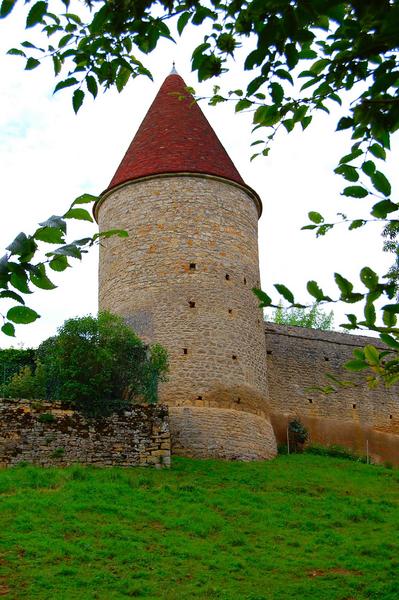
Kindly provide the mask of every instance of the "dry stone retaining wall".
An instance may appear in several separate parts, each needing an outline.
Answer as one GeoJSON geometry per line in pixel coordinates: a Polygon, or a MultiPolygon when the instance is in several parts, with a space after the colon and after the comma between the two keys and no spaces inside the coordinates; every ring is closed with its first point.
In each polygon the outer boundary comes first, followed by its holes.
{"type": "Polygon", "coordinates": [[[100,466],[141,466],[170,467],[170,439],[168,413],[167,407],[160,405],[134,405],[127,410],[105,417],[89,420],[77,412],[65,409],[53,403],[0,399],[0,466],[7,467],[24,461],[43,466],[65,466],[73,463],[90,464],[100,466]]]}

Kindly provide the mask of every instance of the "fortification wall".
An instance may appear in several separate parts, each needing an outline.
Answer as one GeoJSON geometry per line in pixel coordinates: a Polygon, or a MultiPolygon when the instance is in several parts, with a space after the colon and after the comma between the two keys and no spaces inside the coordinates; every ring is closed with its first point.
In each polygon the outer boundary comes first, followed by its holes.
{"type": "MultiPolygon", "coordinates": [[[[100,270],[99,303],[101,309],[108,309],[124,317],[145,341],[161,343],[168,351],[170,362],[169,381],[160,385],[160,400],[172,407],[195,406],[197,418],[191,421],[191,434],[196,422],[199,429],[192,435],[206,435],[201,430],[203,424],[213,419],[215,435],[209,430],[208,443],[202,438],[202,449],[195,455],[206,456],[205,446],[209,446],[209,456],[234,457],[242,452],[241,433],[230,438],[221,413],[212,409],[240,407],[234,416],[247,412],[262,418],[266,429],[269,419],[263,323],[257,300],[250,288],[259,285],[257,228],[258,208],[250,194],[241,186],[220,178],[203,175],[174,175],[145,178],[120,186],[105,196],[97,211],[100,230],[121,228],[130,232],[127,239],[111,238],[103,241],[100,250],[100,270]],[[232,448],[236,439],[237,449],[232,448]]],[[[276,442],[269,426],[271,440],[267,439],[257,457],[262,458],[276,442]]],[[[182,432],[183,416],[179,419],[175,410],[171,418],[180,421],[172,430],[182,432]]],[[[184,445],[189,453],[189,441],[186,435],[184,445]]],[[[174,451],[182,448],[182,436],[174,451]]]]}
{"type": "Polygon", "coordinates": [[[399,386],[388,388],[381,386],[371,390],[364,382],[364,373],[351,373],[342,369],[343,363],[351,358],[353,349],[369,344],[378,345],[378,339],[333,332],[328,332],[298,327],[265,323],[265,332],[267,352],[269,399],[272,423],[279,443],[285,443],[287,422],[294,417],[298,418],[308,427],[312,442],[328,445],[339,443],[365,455],[367,441],[370,453],[377,461],[389,461],[399,465],[399,386]],[[351,381],[352,387],[341,387],[326,379],[327,372],[342,381],[351,381]],[[324,387],[332,383],[337,391],[326,395],[311,389],[316,386],[324,387]]]}
{"type": "Polygon", "coordinates": [[[145,466],[166,467],[170,466],[170,437],[167,407],[159,405],[143,406],[135,405],[120,413],[94,420],[88,420],[75,411],[63,409],[59,404],[18,400],[8,400],[0,399],[0,467],[8,467],[24,461],[43,466],[66,466],[73,463],[90,464],[101,466],[145,466]]]}

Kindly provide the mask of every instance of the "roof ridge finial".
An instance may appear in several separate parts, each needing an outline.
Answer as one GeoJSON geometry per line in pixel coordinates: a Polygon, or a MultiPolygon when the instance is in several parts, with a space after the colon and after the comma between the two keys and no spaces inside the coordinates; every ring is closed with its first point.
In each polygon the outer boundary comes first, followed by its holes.
{"type": "Polygon", "coordinates": [[[177,71],[175,66],[175,62],[173,59],[172,65],[172,69],[170,73],[171,74],[177,74],[177,71]]]}

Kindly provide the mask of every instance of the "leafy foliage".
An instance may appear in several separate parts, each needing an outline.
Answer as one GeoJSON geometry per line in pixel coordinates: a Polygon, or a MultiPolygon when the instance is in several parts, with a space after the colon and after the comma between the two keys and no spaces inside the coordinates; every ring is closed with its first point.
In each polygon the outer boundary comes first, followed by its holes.
{"type": "Polygon", "coordinates": [[[47,399],[63,401],[91,416],[108,413],[134,401],[156,402],[158,381],[163,380],[167,371],[167,354],[161,346],[146,347],[121,318],[104,311],[96,317],[89,316],[67,320],[59,329],[57,336],[48,339],[39,346],[37,354],[44,370],[47,399]]]}
{"type": "Polygon", "coordinates": [[[274,311],[270,317],[266,319],[278,324],[282,324],[324,330],[329,330],[333,329],[333,325],[334,315],[332,310],[328,314],[320,308],[316,303],[310,309],[300,308],[284,308],[281,303],[274,311]]]}
{"type": "Polygon", "coordinates": [[[8,384],[4,385],[2,392],[5,397],[23,399],[39,399],[44,397],[45,389],[45,375],[42,365],[39,363],[35,365],[34,371],[30,366],[23,366],[19,372],[14,374],[8,384]]]}
{"type": "Polygon", "coordinates": [[[70,266],[69,258],[80,259],[95,244],[102,238],[117,235],[121,237],[127,237],[127,232],[118,230],[96,233],[94,236],[68,242],[66,237],[68,221],[74,219],[93,222],[89,211],[81,207],[82,204],[92,204],[98,199],[94,195],[84,194],[74,200],[67,212],[63,216],[54,215],[38,225],[40,226],[31,236],[21,232],[9,245],[6,249],[6,253],[0,260],[0,300],[13,300],[18,304],[10,307],[5,315],[0,313],[3,323],[1,330],[5,335],[15,336],[15,324],[26,324],[31,323],[38,319],[40,315],[25,304],[24,296],[33,293],[32,286],[40,289],[51,290],[56,287],[49,278],[50,271],[62,272],[70,266]],[[42,255],[44,250],[46,259],[39,259],[34,263],[33,258],[42,255]],[[43,247],[43,243],[58,246],[54,249],[49,251],[47,246],[43,247]]]}
{"type": "Polygon", "coordinates": [[[23,367],[29,367],[34,370],[35,364],[35,350],[33,349],[7,348],[9,349],[0,349],[0,397],[2,394],[2,386],[7,385],[13,376],[13,375],[18,373],[23,367]]]}
{"type": "MultiPolygon", "coordinates": [[[[328,221],[317,210],[309,213],[310,223],[303,228],[322,236],[339,224],[346,224],[350,230],[365,226],[370,220],[381,223],[386,240],[385,249],[395,255],[394,267],[386,274],[376,274],[367,266],[362,269],[357,287],[338,272],[334,275],[338,290],[333,300],[350,304],[363,303],[364,318],[360,320],[350,312],[344,327],[348,329],[369,329],[399,339],[396,321],[399,306],[396,302],[398,263],[397,239],[399,203],[392,198],[391,184],[383,170],[392,134],[399,128],[399,64],[397,58],[399,43],[399,0],[319,0],[312,2],[297,0],[235,0],[227,3],[220,0],[149,0],[145,2],[127,2],[123,0],[87,2],[88,17],[72,12],[70,0],[65,0],[66,12],[52,13],[46,0],[27,5],[27,28],[41,28],[44,47],[38,47],[28,40],[8,52],[24,59],[28,70],[37,68],[46,57],[52,59],[56,81],[55,90],[71,89],[74,111],[80,110],[86,90],[95,97],[101,87],[105,90],[114,85],[121,91],[129,79],[139,75],[152,76],[136,55],[138,51],[146,54],[155,50],[160,39],[174,40],[169,25],[176,23],[178,36],[189,27],[203,25],[205,32],[203,42],[192,50],[192,67],[200,82],[220,75],[229,69],[233,61],[252,76],[245,89],[223,91],[216,85],[209,104],[235,101],[236,111],[252,110],[256,151],[253,156],[268,156],[271,142],[282,132],[308,128],[317,111],[329,112],[332,105],[342,106],[342,95],[349,91],[354,99],[348,109],[343,109],[336,127],[337,131],[350,131],[352,144],[334,171],[346,181],[342,194],[361,208],[363,199],[373,205],[353,220],[342,214],[339,222],[328,221]],[[242,51],[242,41],[249,39],[249,51],[242,51]],[[376,302],[382,303],[382,310],[376,310],[376,302]]],[[[318,302],[332,301],[313,280],[307,287],[309,294],[318,302]]],[[[276,284],[276,290],[295,308],[303,307],[284,284],[276,284]]],[[[12,274],[17,290],[27,293],[27,274],[16,269],[12,274]]],[[[3,0],[0,7],[0,17],[7,17],[15,4],[15,0],[3,0]]],[[[257,291],[262,306],[278,306],[267,293],[257,291]]],[[[7,321],[5,333],[11,334],[13,325],[7,321]]],[[[388,381],[381,371],[378,377],[388,381]]]]}

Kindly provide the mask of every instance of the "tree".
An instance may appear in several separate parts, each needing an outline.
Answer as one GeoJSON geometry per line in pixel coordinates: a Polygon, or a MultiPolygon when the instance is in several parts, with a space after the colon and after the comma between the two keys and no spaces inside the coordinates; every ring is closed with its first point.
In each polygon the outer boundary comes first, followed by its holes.
{"type": "MultiPolygon", "coordinates": [[[[347,181],[342,193],[347,197],[372,201],[371,212],[367,207],[354,220],[340,214],[338,222],[326,218],[316,210],[309,213],[309,222],[304,228],[322,236],[339,224],[353,230],[373,221],[381,223],[389,243],[385,248],[397,255],[398,203],[391,198],[391,186],[382,166],[390,147],[390,137],[399,127],[399,104],[397,95],[399,83],[397,51],[399,44],[399,0],[231,0],[151,0],[135,2],[129,0],[87,1],[88,12],[76,14],[79,4],[63,0],[68,12],[54,13],[46,0],[27,5],[27,28],[41,27],[43,43],[39,47],[28,40],[8,52],[26,59],[26,70],[36,69],[45,57],[53,62],[56,81],[54,92],[67,88],[73,90],[72,105],[77,113],[87,92],[96,96],[100,87],[107,89],[115,84],[120,92],[131,77],[152,75],[136,55],[137,50],[145,54],[154,51],[161,37],[171,40],[189,27],[201,25],[205,31],[203,43],[193,49],[192,66],[200,81],[220,76],[228,70],[233,60],[252,76],[246,88],[223,91],[215,85],[210,104],[233,101],[237,112],[252,109],[256,151],[253,156],[268,155],[271,143],[283,129],[289,133],[297,127],[308,128],[316,111],[328,111],[333,103],[341,105],[343,96],[349,91],[354,99],[337,122],[337,130],[348,130],[352,135],[352,144],[334,171],[347,181]],[[242,52],[242,40],[248,40],[250,50],[242,52]],[[176,35],[169,26],[178,28],[176,35]]],[[[340,301],[348,304],[363,303],[364,318],[360,320],[351,312],[344,326],[347,330],[366,329],[377,331],[389,348],[388,354],[377,351],[357,359],[356,369],[372,367],[376,378],[391,384],[399,379],[399,330],[396,325],[399,306],[396,301],[397,271],[395,267],[388,273],[377,274],[367,265],[360,272],[360,289],[339,273],[334,274],[338,292],[334,298],[326,295],[315,281],[308,282],[307,291],[318,302],[340,301]],[[382,310],[376,310],[376,301],[382,302],[382,310]]],[[[295,308],[303,307],[285,285],[275,284],[276,291],[295,308]]],[[[6,18],[16,4],[16,0],[2,0],[0,16],[6,18]]],[[[262,306],[278,306],[265,291],[256,290],[262,306]]]]}
{"type": "Polygon", "coordinates": [[[329,330],[333,329],[333,325],[334,315],[332,310],[328,314],[317,306],[316,302],[310,309],[298,308],[290,309],[284,308],[281,302],[278,307],[277,307],[269,318],[265,319],[278,324],[289,325],[324,330],[329,330]]]}
{"type": "Polygon", "coordinates": [[[37,350],[37,356],[43,372],[47,399],[63,401],[91,416],[108,413],[117,408],[128,405],[134,401],[157,402],[157,381],[164,380],[167,370],[167,356],[165,351],[159,344],[148,348],[124,322],[120,317],[104,312],[95,317],[89,316],[67,320],[59,329],[57,335],[43,342],[37,350]]]}

